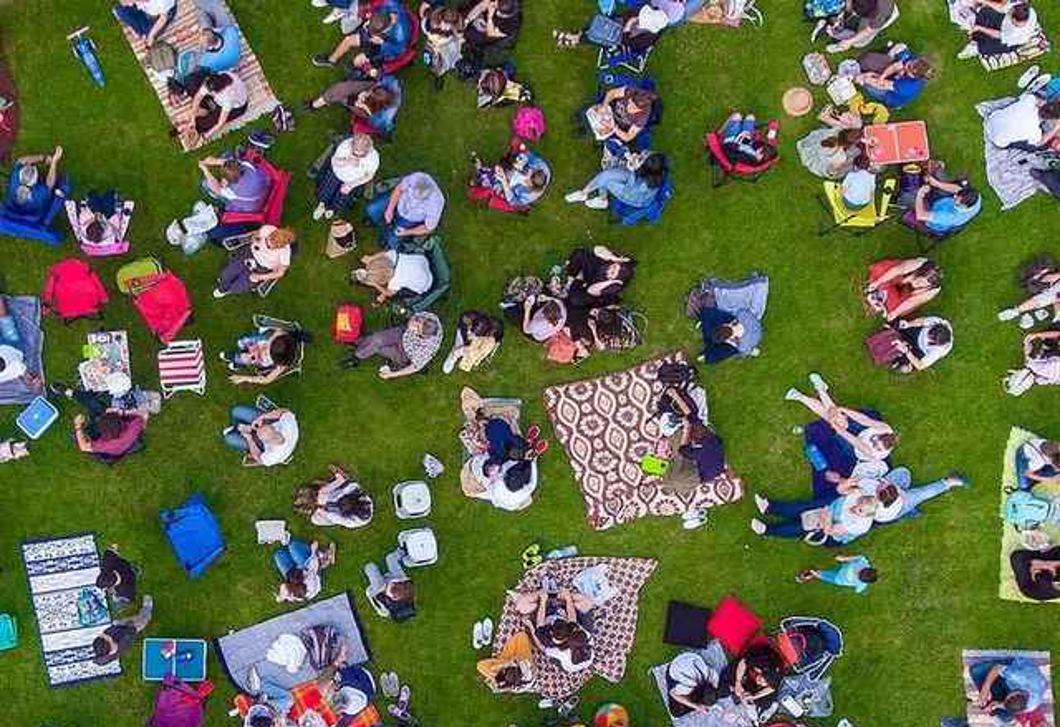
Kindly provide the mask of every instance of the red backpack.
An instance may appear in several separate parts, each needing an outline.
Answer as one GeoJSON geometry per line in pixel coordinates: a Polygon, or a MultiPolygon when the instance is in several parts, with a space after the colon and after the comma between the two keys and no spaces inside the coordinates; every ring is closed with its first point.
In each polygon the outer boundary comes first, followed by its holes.
{"type": "Polygon", "coordinates": [[[48,272],[42,299],[46,309],[59,316],[65,323],[81,317],[92,317],[100,315],[108,300],[108,295],[98,275],[84,262],[78,259],[70,258],[57,263],[48,272]]]}
{"type": "Polygon", "coordinates": [[[360,306],[350,303],[341,303],[336,310],[333,326],[333,337],[336,343],[343,344],[352,344],[357,342],[361,335],[363,324],[363,310],[360,306]]]}

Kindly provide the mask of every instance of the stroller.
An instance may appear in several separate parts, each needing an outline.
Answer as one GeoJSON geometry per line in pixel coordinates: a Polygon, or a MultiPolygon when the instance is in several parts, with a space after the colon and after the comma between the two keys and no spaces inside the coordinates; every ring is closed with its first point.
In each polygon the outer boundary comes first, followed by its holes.
{"type": "Polygon", "coordinates": [[[780,630],[776,637],[777,648],[796,673],[805,675],[815,681],[823,677],[834,661],[843,655],[843,636],[838,627],[823,618],[794,616],[781,621],[780,630]]]}

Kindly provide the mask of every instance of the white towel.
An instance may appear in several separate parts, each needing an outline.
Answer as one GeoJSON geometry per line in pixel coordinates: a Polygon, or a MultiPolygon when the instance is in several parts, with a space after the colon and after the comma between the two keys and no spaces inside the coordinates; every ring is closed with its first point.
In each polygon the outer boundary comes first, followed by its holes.
{"type": "Polygon", "coordinates": [[[291,634],[281,634],[269,648],[266,655],[267,660],[286,669],[289,673],[293,674],[299,671],[307,655],[307,650],[301,639],[291,634]]]}

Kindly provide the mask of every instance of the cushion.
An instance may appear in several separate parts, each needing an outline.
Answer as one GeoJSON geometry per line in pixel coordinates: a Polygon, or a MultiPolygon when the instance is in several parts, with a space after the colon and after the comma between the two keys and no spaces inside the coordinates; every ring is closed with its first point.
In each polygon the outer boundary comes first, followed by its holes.
{"type": "Polygon", "coordinates": [[[711,616],[710,610],[682,602],[670,601],[667,607],[667,613],[663,639],[664,643],[694,648],[703,648],[710,642],[710,637],[707,631],[707,624],[711,616]]]}
{"type": "Polygon", "coordinates": [[[760,629],[762,622],[760,618],[733,596],[727,596],[722,599],[714,613],[707,622],[707,630],[710,635],[718,639],[729,654],[740,655],[750,640],[760,629]]]}

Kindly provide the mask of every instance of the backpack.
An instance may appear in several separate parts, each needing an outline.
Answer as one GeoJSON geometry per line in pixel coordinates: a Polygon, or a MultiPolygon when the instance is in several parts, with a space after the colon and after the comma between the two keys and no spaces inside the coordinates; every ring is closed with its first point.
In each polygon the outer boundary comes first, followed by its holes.
{"type": "Polygon", "coordinates": [[[804,4],[804,14],[807,19],[816,19],[830,17],[839,14],[845,7],[845,0],[806,0],[804,4]]]}
{"type": "Polygon", "coordinates": [[[518,109],[513,119],[513,133],[521,139],[534,142],[539,140],[543,137],[547,130],[546,120],[543,111],[537,106],[523,106],[518,109]]]}
{"type": "Polygon", "coordinates": [[[101,599],[93,589],[85,587],[78,594],[77,602],[78,618],[81,625],[86,628],[106,623],[108,619],[108,611],[101,599]]]}
{"type": "Polygon", "coordinates": [[[333,325],[333,339],[340,344],[352,344],[357,342],[361,335],[363,323],[363,310],[360,306],[350,303],[342,303],[337,308],[333,325]]]}
{"type": "Polygon", "coordinates": [[[1025,490],[1019,490],[1008,495],[1002,507],[1002,516],[1006,523],[1010,524],[1020,531],[1037,529],[1042,525],[1057,518],[1053,501],[1034,494],[1025,490]]]}
{"type": "Polygon", "coordinates": [[[49,270],[42,296],[44,306],[66,322],[82,317],[91,317],[100,315],[108,300],[107,293],[98,275],[85,262],[71,257],[58,263],[49,270]]]}
{"type": "Polygon", "coordinates": [[[644,326],[638,326],[638,321],[647,321],[646,317],[632,310],[624,309],[613,312],[614,320],[609,326],[611,330],[604,330],[603,321],[598,318],[598,334],[604,348],[610,351],[631,349],[643,343],[643,335],[641,330],[644,326]]]}
{"type": "Polygon", "coordinates": [[[329,624],[318,624],[305,629],[299,634],[306,649],[309,662],[313,669],[318,672],[322,671],[334,663],[341,649],[341,635],[335,627],[329,624]]]}
{"type": "Polygon", "coordinates": [[[126,294],[136,295],[153,286],[160,280],[164,273],[164,269],[159,261],[152,257],[145,257],[125,264],[118,271],[116,277],[116,283],[119,291],[126,294]]]}

